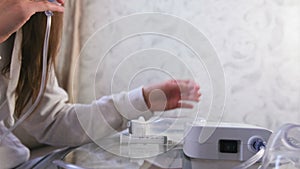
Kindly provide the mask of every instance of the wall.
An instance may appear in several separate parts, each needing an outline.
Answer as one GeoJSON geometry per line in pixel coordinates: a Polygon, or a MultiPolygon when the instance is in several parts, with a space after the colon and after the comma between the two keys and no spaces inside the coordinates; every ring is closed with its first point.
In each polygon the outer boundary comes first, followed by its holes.
{"type": "MultiPolygon", "coordinates": [[[[201,101],[194,110],[183,112],[195,115],[195,111],[204,118],[208,117],[208,112],[212,98],[212,90],[209,75],[200,59],[195,59],[187,48],[176,40],[158,35],[143,34],[124,40],[112,48],[105,57],[100,54],[103,46],[111,42],[115,35],[125,30],[138,27],[142,28],[148,25],[135,24],[131,25],[123,25],[122,29],[116,29],[112,23],[121,17],[146,12],[158,12],[172,15],[184,20],[195,26],[200,32],[204,34],[214,47],[225,74],[226,84],[226,94],[225,110],[221,120],[228,122],[240,122],[258,125],[274,129],[286,122],[300,123],[300,48],[300,2],[296,0],[228,0],[224,1],[218,0],[179,0],[175,1],[169,0],[98,0],[92,1],[82,1],[84,11],[80,23],[82,52],[80,56],[79,93],[78,98],[80,102],[87,103],[95,98],[135,87],[144,84],[157,82],[171,77],[180,78],[192,78],[201,84],[203,96],[201,101]],[[149,54],[144,50],[154,48],[162,50],[152,50],[149,54]],[[142,70],[147,67],[158,68],[142,70]]],[[[176,23],[170,23],[166,20],[168,32],[178,32],[176,23]]]]}

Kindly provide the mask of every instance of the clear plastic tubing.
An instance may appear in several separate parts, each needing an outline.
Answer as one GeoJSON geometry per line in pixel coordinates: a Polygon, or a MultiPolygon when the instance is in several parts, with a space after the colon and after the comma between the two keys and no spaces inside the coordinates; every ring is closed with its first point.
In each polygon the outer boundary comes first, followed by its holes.
{"type": "Polygon", "coordinates": [[[39,103],[43,95],[43,90],[45,89],[47,72],[47,59],[49,44],[49,40],[51,28],[51,24],[53,13],[50,11],[46,11],[45,13],[47,17],[47,22],[45,35],[43,49],[42,69],[42,76],[41,83],[38,95],[35,101],[28,111],[26,111],[22,117],[10,128],[8,130],[6,133],[4,133],[0,139],[0,144],[2,140],[3,139],[18,126],[28,117],[29,117],[34,110],[35,110],[39,103]]]}
{"type": "Polygon", "coordinates": [[[234,169],[246,169],[250,167],[260,160],[264,155],[265,153],[265,149],[264,147],[260,147],[262,148],[253,156],[249,159],[243,163],[233,168],[234,169]]]}
{"type": "Polygon", "coordinates": [[[288,123],[280,127],[277,131],[273,133],[269,139],[267,147],[266,152],[263,158],[261,168],[259,169],[270,169],[277,168],[275,169],[283,168],[287,168],[292,169],[296,168],[299,169],[300,167],[300,125],[298,124],[292,124],[288,123]]]}

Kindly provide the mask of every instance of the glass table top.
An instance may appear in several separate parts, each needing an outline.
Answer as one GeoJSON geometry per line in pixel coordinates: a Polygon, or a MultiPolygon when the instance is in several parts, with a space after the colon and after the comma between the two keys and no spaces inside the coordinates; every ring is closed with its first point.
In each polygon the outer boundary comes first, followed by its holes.
{"type": "MultiPolygon", "coordinates": [[[[102,141],[100,146],[96,144],[92,143],[84,145],[73,150],[66,155],[62,160],[65,164],[70,164],[81,167],[77,169],[81,169],[151,169],[209,169],[229,169],[241,163],[239,161],[219,160],[208,160],[190,159],[189,157],[185,156],[182,149],[182,145],[175,145],[169,147],[165,145],[149,144],[123,145],[119,143],[117,138],[110,138],[102,141]]],[[[252,169],[256,169],[260,166],[258,164],[250,168],[252,169]]]]}

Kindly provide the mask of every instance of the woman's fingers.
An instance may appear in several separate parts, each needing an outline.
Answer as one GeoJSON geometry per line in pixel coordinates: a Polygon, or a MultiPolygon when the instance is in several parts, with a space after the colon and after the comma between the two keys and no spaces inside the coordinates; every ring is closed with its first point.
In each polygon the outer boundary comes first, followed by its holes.
{"type": "Polygon", "coordinates": [[[32,7],[31,8],[35,14],[35,12],[41,12],[49,10],[49,11],[58,12],[62,12],[64,11],[64,7],[58,4],[54,3],[52,3],[46,0],[41,0],[43,1],[32,1],[30,2],[32,7]]]}
{"type": "Polygon", "coordinates": [[[183,108],[192,109],[193,107],[193,105],[191,104],[186,103],[182,102],[178,102],[177,108],[183,108]]]}
{"type": "MultiPolygon", "coordinates": [[[[177,80],[176,82],[180,89],[181,96],[180,100],[191,101],[199,102],[200,100],[201,93],[199,92],[200,88],[200,86],[198,84],[191,80],[177,80]]],[[[190,107],[192,105],[188,104],[184,104],[184,106],[186,106],[190,107]]]]}
{"type": "MultiPolygon", "coordinates": [[[[4,42],[13,33],[20,29],[30,18],[33,15],[37,12],[41,12],[49,10],[55,12],[62,12],[64,11],[64,7],[58,4],[49,2],[48,0],[1,0],[0,3],[0,19],[1,23],[6,23],[4,24],[0,24],[0,43],[4,42]]],[[[59,3],[63,3],[63,0],[58,0],[59,3]]]]}
{"type": "Polygon", "coordinates": [[[64,5],[64,0],[58,0],[56,1],[62,5],[64,5]]]}
{"type": "Polygon", "coordinates": [[[196,102],[200,101],[200,99],[201,93],[193,93],[195,94],[187,95],[183,95],[181,96],[181,100],[191,101],[195,101],[196,102]]]}
{"type": "Polygon", "coordinates": [[[181,96],[181,100],[198,101],[199,101],[199,98],[201,95],[200,91],[199,93],[200,86],[193,81],[187,80],[179,80],[177,84],[179,85],[181,96]]]}
{"type": "Polygon", "coordinates": [[[187,80],[180,80],[182,81],[178,81],[177,84],[179,87],[182,93],[185,93],[191,91],[198,91],[200,88],[200,86],[193,81],[187,80]]]}

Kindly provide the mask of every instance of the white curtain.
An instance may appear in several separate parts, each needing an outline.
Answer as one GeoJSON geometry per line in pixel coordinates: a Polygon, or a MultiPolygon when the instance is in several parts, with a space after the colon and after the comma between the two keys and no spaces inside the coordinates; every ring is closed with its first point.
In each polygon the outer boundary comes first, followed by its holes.
{"type": "Polygon", "coordinates": [[[65,89],[68,93],[70,97],[70,102],[76,102],[77,98],[77,82],[73,79],[77,79],[77,74],[75,70],[78,64],[77,59],[79,55],[80,49],[80,26],[81,10],[82,4],[81,6],[81,1],[75,0],[69,0],[65,2],[64,23],[61,47],[59,55],[57,59],[56,66],[56,72],[60,86],[65,89]]]}

